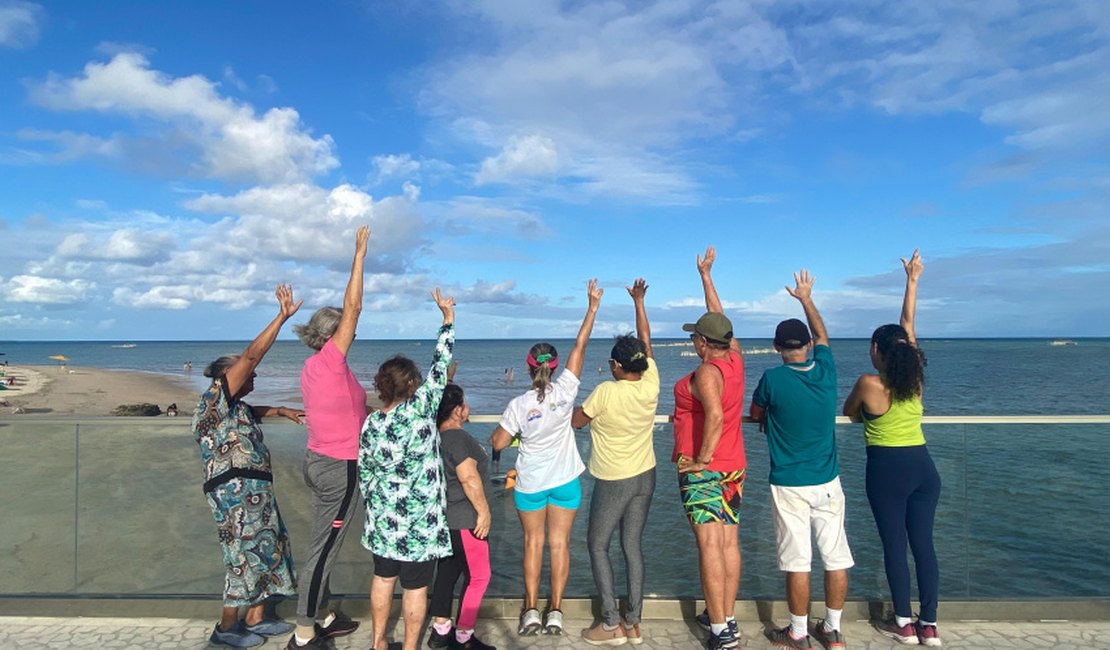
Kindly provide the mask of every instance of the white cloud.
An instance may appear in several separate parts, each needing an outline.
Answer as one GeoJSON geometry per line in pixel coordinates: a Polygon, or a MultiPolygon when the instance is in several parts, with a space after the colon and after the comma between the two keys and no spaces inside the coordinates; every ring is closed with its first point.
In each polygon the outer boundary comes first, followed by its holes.
{"type": "Polygon", "coordinates": [[[113,290],[112,299],[114,303],[124,306],[142,309],[159,309],[182,310],[190,307],[190,301],[183,297],[171,295],[176,291],[171,287],[155,287],[141,293],[125,287],[119,287],[113,290]]]}
{"type": "Polygon", "coordinates": [[[514,136],[497,155],[484,160],[475,178],[476,184],[481,185],[491,183],[510,182],[517,178],[551,177],[555,175],[559,166],[559,156],[555,142],[551,138],[541,135],[529,135],[527,136],[514,136]]]}
{"type": "Polygon", "coordinates": [[[298,182],[333,169],[339,164],[333,152],[334,144],[330,136],[314,137],[301,124],[298,112],[291,108],[272,108],[259,116],[251,106],[220,95],[216,84],[202,76],[174,77],[151,68],[145,56],[134,52],[116,54],[109,62],[89,62],[80,76],[67,78],[52,72],[44,82],[31,86],[31,100],[52,109],[69,111],[88,110],[152,119],[161,124],[165,130],[154,137],[164,141],[163,146],[178,150],[182,141],[197,152],[191,166],[195,174],[210,178],[278,183],[298,182]]]}
{"type": "Polygon", "coordinates": [[[375,184],[380,184],[388,180],[396,178],[409,179],[418,173],[421,168],[420,162],[412,159],[411,154],[402,154],[400,155],[382,155],[373,157],[372,163],[376,170],[375,184]]]}
{"type": "Polygon", "coordinates": [[[81,279],[74,279],[66,280],[55,278],[32,275],[15,275],[1,288],[10,302],[56,305],[72,304],[84,300],[88,293],[95,288],[97,284],[81,279]]]}
{"type": "Polygon", "coordinates": [[[58,246],[55,253],[60,259],[95,260],[112,261],[143,265],[148,265],[166,259],[175,239],[171,235],[164,233],[141,232],[130,228],[124,228],[99,237],[93,237],[86,233],[75,233],[66,236],[58,246]]]}
{"type": "Polygon", "coordinates": [[[0,47],[21,48],[32,46],[38,41],[41,24],[45,18],[42,6],[36,3],[26,2],[19,0],[4,0],[0,5],[0,47]]]}

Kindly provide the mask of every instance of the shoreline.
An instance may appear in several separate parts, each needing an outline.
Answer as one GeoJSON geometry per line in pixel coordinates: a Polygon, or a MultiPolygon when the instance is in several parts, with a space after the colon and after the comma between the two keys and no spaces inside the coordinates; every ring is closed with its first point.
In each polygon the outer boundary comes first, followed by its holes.
{"type": "Polygon", "coordinates": [[[116,407],[125,404],[151,403],[163,410],[172,403],[178,406],[178,417],[190,417],[199,393],[187,378],[178,378],[142,371],[105,369],[81,366],[9,365],[0,368],[5,373],[0,379],[5,389],[0,391],[0,413],[26,416],[47,415],[110,416],[116,407]],[[9,387],[8,382],[14,376],[15,384],[9,387]]]}

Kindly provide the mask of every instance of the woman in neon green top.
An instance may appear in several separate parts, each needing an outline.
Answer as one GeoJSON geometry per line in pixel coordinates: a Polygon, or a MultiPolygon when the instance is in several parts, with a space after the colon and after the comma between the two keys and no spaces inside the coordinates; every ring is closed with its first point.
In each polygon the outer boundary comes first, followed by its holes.
{"type": "Polygon", "coordinates": [[[940,478],[927,449],[921,427],[925,358],[917,346],[914,330],[917,284],[924,266],[916,249],[909,260],[902,259],[907,277],[900,324],[883,325],[874,332],[871,340],[870,357],[877,374],[862,374],[845,403],[843,412],[855,422],[864,421],[867,447],[866,491],[883,546],[885,570],[894,604],[894,619],[877,624],[878,631],[904,644],[941,645],[936,626],[939,571],[933,540],[933,526],[941,485],[940,478]],[[906,556],[907,542],[914,556],[921,609],[917,623],[912,622],[909,567],[906,556]]]}

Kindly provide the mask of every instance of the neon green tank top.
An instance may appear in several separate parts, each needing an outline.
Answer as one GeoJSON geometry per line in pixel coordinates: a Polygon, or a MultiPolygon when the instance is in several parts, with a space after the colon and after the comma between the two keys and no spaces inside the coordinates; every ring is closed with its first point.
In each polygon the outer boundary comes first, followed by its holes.
{"type": "Polygon", "coordinates": [[[870,419],[865,419],[864,433],[867,446],[900,447],[916,446],[926,444],[921,425],[923,413],[923,406],[919,396],[910,399],[893,402],[886,413],[870,419]]]}

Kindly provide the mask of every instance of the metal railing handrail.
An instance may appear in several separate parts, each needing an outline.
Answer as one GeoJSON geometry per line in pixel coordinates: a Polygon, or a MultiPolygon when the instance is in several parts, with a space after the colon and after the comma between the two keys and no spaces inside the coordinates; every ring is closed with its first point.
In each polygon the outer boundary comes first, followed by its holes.
{"type": "MultiPolygon", "coordinates": [[[[923,424],[999,424],[1006,425],[1029,424],[1110,424],[1110,414],[1093,414],[1033,415],[936,415],[923,417],[923,424]]],[[[187,424],[191,422],[191,415],[185,414],[176,418],[141,416],[130,416],[126,417],[102,415],[93,416],[69,415],[14,415],[0,414],[0,422],[11,422],[15,421],[48,423],[56,422],[97,421],[132,422],[139,421],[150,423],[157,422],[168,424],[172,421],[187,424]]],[[[500,414],[471,414],[469,421],[480,424],[497,424],[500,420],[500,414]]],[[[673,418],[669,415],[655,415],[655,424],[670,424],[673,418]]],[[[836,424],[853,424],[846,416],[836,416],[836,424]]],[[[757,424],[752,418],[744,416],[744,423],[757,424]]]]}

